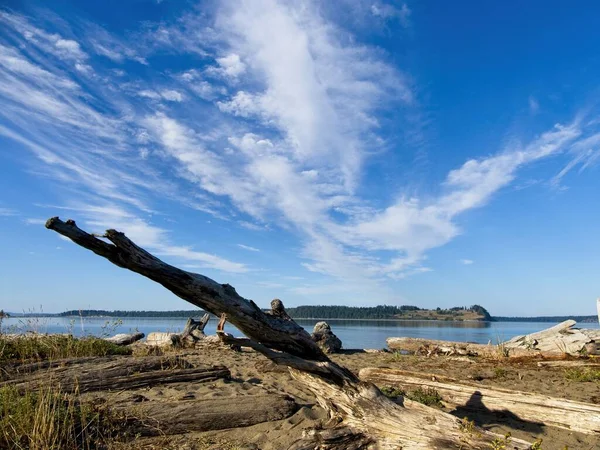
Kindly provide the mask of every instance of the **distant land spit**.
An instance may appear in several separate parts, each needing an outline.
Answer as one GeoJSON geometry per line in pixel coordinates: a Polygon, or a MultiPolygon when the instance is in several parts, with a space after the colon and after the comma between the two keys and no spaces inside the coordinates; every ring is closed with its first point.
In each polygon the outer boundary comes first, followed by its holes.
{"type": "MultiPolygon", "coordinates": [[[[573,315],[522,317],[491,316],[486,309],[478,305],[474,305],[470,307],[455,307],[447,309],[438,308],[434,309],[424,309],[414,306],[407,305],[399,306],[379,305],[374,307],[358,307],[327,305],[316,306],[308,305],[288,308],[286,309],[292,318],[297,319],[329,320],[338,319],[363,320],[439,320],[448,321],[545,322],[560,322],[568,319],[572,319],[578,322],[596,322],[598,319],[596,315],[573,315]]],[[[126,318],[132,317],[141,318],[186,318],[200,315],[204,312],[199,309],[191,310],[156,311],[91,310],[72,310],[54,314],[30,312],[24,313],[7,313],[12,317],[103,317],[126,318]]]]}

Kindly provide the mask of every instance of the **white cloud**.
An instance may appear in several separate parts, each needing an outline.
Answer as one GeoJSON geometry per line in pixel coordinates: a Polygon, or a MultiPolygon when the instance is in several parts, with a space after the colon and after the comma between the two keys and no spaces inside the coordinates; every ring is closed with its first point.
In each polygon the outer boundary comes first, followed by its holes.
{"type": "Polygon", "coordinates": [[[27,225],[43,225],[47,222],[46,221],[45,219],[32,218],[28,218],[24,220],[27,225]]]}
{"type": "Polygon", "coordinates": [[[183,99],[183,95],[179,92],[175,90],[170,90],[169,89],[161,91],[161,96],[166,100],[174,102],[181,102],[183,99]]]}
{"type": "Polygon", "coordinates": [[[254,252],[258,252],[261,251],[257,248],[242,244],[237,244],[237,246],[243,249],[254,252]]]}
{"type": "Polygon", "coordinates": [[[148,98],[154,100],[161,100],[161,99],[173,102],[181,102],[184,98],[182,94],[176,90],[170,89],[166,89],[159,92],[149,89],[145,89],[138,92],[138,96],[148,98]]]}
{"type": "Polygon", "coordinates": [[[380,17],[384,19],[397,19],[403,27],[408,28],[410,25],[410,17],[412,13],[411,9],[407,5],[406,3],[403,3],[400,8],[390,4],[382,3],[374,3],[371,7],[371,13],[375,16],[380,17]]]}
{"type": "Polygon", "coordinates": [[[13,210],[8,208],[4,208],[0,207],[0,217],[4,216],[5,217],[9,216],[13,216],[17,215],[16,211],[13,210]]]}
{"type": "Polygon", "coordinates": [[[246,69],[246,65],[241,61],[240,56],[234,53],[228,55],[217,59],[217,61],[224,74],[230,77],[237,77],[243,73],[246,69]]]}
{"type": "Polygon", "coordinates": [[[474,264],[474,261],[469,259],[461,259],[460,262],[461,264],[466,265],[470,265],[474,264]]]}
{"type": "Polygon", "coordinates": [[[539,112],[540,106],[538,101],[535,97],[531,96],[530,96],[528,100],[529,108],[530,113],[533,115],[537,114],[539,112]]]}
{"type": "Polygon", "coordinates": [[[82,60],[87,58],[87,54],[81,50],[80,44],[73,40],[59,38],[55,43],[55,46],[64,57],[73,59],[78,60],[82,60]]]}

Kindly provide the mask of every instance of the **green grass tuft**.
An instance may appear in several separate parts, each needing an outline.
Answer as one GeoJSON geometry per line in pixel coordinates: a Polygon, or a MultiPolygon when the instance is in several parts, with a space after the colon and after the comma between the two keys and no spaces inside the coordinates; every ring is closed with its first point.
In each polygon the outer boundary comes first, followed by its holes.
{"type": "Polygon", "coordinates": [[[411,391],[404,391],[403,389],[389,386],[385,386],[380,389],[383,394],[390,398],[394,399],[400,397],[404,397],[428,406],[443,407],[442,401],[443,399],[437,390],[433,388],[422,389],[421,387],[411,391]]]}
{"type": "Polygon", "coordinates": [[[572,381],[583,382],[600,381],[600,369],[575,367],[577,368],[569,368],[565,370],[565,378],[572,381]]]}
{"type": "Polygon", "coordinates": [[[96,337],[87,337],[79,339],[69,335],[20,335],[16,336],[0,335],[0,363],[33,360],[59,359],[73,357],[120,355],[131,355],[131,348],[119,346],[96,337]]]}

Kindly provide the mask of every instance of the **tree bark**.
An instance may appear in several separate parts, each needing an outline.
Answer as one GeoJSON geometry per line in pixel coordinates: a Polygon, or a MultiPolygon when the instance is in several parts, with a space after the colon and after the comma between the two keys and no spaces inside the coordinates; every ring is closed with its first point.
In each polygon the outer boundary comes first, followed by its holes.
{"type": "Polygon", "coordinates": [[[124,358],[110,361],[106,364],[95,363],[93,359],[85,362],[90,363],[89,367],[81,366],[62,367],[35,375],[28,375],[2,382],[0,386],[7,385],[12,385],[19,389],[35,389],[48,383],[58,384],[63,392],[89,392],[107,390],[132,389],[163,384],[193,381],[210,381],[222,378],[230,378],[230,370],[223,366],[207,367],[194,367],[189,363],[181,358],[167,357],[152,357],[124,358]]]}
{"type": "MultiPolygon", "coordinates": [[[[221,332],[222,339],[231,344],[247,346],[255,349],[276,363],[288,366],[292,375],[311,389],[320,405],[328,411],[331,418],[330,425],[338,425],[322,432],[317,431],[295,446],[299,449],[318,443],[321,449],[343,449],[352,448],[339,440],[358,442],[356,449],[411,449],[484,448],[498,436],[481,428],[467,433],[455,417],[417,403],[406,400],[403,405],[396,404],[383,395],[373,384],[361,381],[349,370],[334,363],[323,353],[306,331],[292,320],[286,312],[282,302],[276,299],[271,303],[271,312],[265,313],[251,300],[243,299],[229,284],[220,284],[203,275],[187,272],[167,264],[136,245],[123,234],[114,230],[107,230],[104,237],[112,243],[108,243],[80,230],[72,220],[64,222],[55,216],[47,221],[46,226],[120,267],[136,272],[159,283],[181,298],[215,315],[223,315],[250,339],[235,339],[221,332]]],[[[526,442],[514,439],[511,443],[517,450],[530,447],[526,442]]]]}
{"type": "Polygon", "coordinates": [[[292,397],[270,394],[268,395],[255,395],[240,397],[233,401],[229,398],[202,399],[194,400],[163,402],[145,402],[136,406],[136,414],[143,419],[132,426],[133,431],[144,436],[169,435],[187,433],[195,431],[200,432],[250,426],[260,423],[271,421],[281,420],[291,416],[299,408],[292,397]]]}

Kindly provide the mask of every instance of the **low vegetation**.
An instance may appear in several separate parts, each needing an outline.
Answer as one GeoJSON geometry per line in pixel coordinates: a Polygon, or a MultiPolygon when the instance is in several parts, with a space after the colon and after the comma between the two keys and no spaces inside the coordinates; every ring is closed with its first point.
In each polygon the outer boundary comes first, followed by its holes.
{"type": "Polygon", "coordinates": [[[600,369],[590,368],[574,367],[576,368],[569,368],[565,370],[565,377],[567,380],[581,382],[594,382],[592,381],[600,382],[600,369]]]}
{"type": "Polygon", "coordinates": [[[400,388],[387,386],[381,387],[381,392],[388,397],[394,399],[400,397],[404,397],[423,404],[427,406],[439,407],[443,407],[442,401],[443,399],[436,389],[432,388],[423,389],[419,387],[411,391],[405,391],[400,388]]]}
{"type": "Polygon", "coordinates": [[[91,449],[102,448],[104,442],[115,433],[118,427],[116,419],[110,416],[109,409],[81,402],[78,396],[64,394],[54,388],[46,387],[36,391],[21,392],[11,386],[0,387],[0,448],[9,450],[26,449],[91,449]]]}
{"type": "MultiPolygon", "coordinates": [[[[108,439],[113,439],[121,428],[118,418],[105,406],[82,401],[78,394],[66,394],[56,387],[49,384],[34,390],[22,390],[10,385],[0,387],[0,448],[11,450],[91,449],[106,448],[104,444],[108,439]]],[[[131,349],[118,346],[98,338],[90,337],[79,339],[69,335],[0,335],[0,366],[7,363],[18,364],[23,362],[51,360],[75,357],[116,355],[131,354],[131,349]]]]}
{"type": "Polygon", "coordinates": [[[87,337],[79,339],[69,335],[0,335],[0,363],[33,360],[50,360],[74,357],[120,355],[126,355],[131,354],[131,349],[119,346],[96,337],[87,337]]]}

